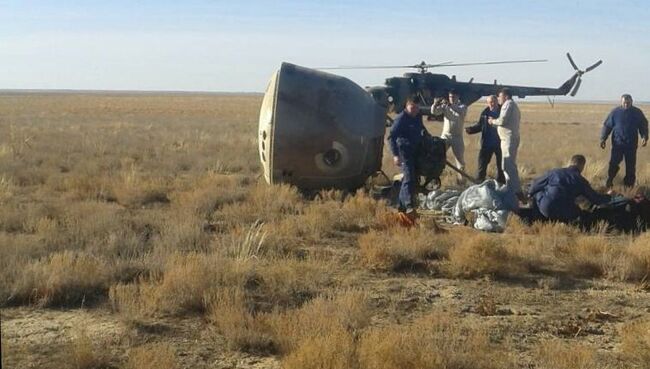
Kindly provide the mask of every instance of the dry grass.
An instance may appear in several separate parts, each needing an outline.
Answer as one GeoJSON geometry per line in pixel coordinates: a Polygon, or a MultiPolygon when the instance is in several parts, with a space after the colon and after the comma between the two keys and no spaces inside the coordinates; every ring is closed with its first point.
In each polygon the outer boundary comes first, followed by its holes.
{"type": "Polygon", "coordinates": [[[603,277],[614,280],[630,280],[643,281],[648,275],[648,237],[614,239],[602,234],[581,234],[578,229],[561,224],[537,224],[521,233],[509,233],[505,236],[459,231],[448,234],[436,234],[429,229],[419,228],[411,229],[393,228],[372,230],[359,236],[360,255],[362,264],[372,270],[385,271],[423,270],[433,267],[451,277],[474,278],[484,276],[508,278],[525,276],[532,272],[553,273],[561,272],[565,275],[581,278],[603,277]]]}
{"type": "Polygon", "coordinates": [[[304,205],[301,197],[297,190],[288,186],[268,186],[263,184],[259,184],[252,187],[244,200],[240,202],[226,205],[217,212],[213,213],[212,217],[215,221],[223,223],[230,226],[253,224],[257,221],[266,222],[276,220],[285,216],[298,214],[304,205]]]}
{"type": "Polygon", "coordinates": [[[632,321],[626,324],[622,329],[621,335],[622,339],[621,346],[621,350],[626,358],[628,359],[639,367],[645,369],[650,368],[650,319],[644,319],[632,321]]]}
{"type": "Polygon", "coordinates": [[[463,241],[457,243],[449,252],[449,263],[447,267],[448,273],[453,276],[468,278],[483,276],[512,277],[528,272],[525,263],[508,249],[503,239],[489,234],[476,234],[463,241]]]}
{"type": "Polygon", "coordinates": [[[426,269],[428,260],[435,259],[446,256],[451,242],[450,238],[444,235],[437,234],[430,229],[420,227],[409,229],[397,227],[393,227],[383,231],[371,231],[360,236],[358,241],[361,260],[364,265],[372,270],[395,271],[421,270],[426,269]]]}
{"type": "Polygon", "coordinates": [[[112,368],[110,355],[102,345],[96,343],[94,344],[89,336],[81,329],[67,346],[64,355],[65,360],[63,364],[70,367],[72,369],[107,369],[112,368]]]}
{"type": "Polygon", "coordinates": [[[113,285],[109,290],[109,299],[114,310],[122,313],[128,320],[132,318],[145,318],[158,315],[174,315],[205,312],[211,305],[214,312],[214,296],[221,296],[222,289],[242,291],[255,311],[270,311],[277,307],[287,308],[299,306],[309,299],[331,281],[325,265],[311,260],[280,259],[262,260],[224,258],[216,254],[211,255],[191,253],[188,254],[172,254],[167,260],[160,275],[153,275],[150,279],[142,278],[134,283],[113,285]]]}
{"type": "Polygon", "coordinates": [[[320,296],[310,301],[300,308],[281,311],[265,312],[255,311],[254,304],[242,289],[224,289],[211,296],[209,317],[222,334],[226,337],[231,347],[239,350],[261,354],[279,353],[287,356],[288,367],[298,367],[305,364],[314,352],[323,348],[322,343],[326,340],[338,349],[329,351],[320,358],[328,357],[334,359],[332,355],[343,346],[339,340],[350,340],[370,323],[370,313],[365,296],[361,292],[347,291],[333,297],[320,296]]]}
{"type": "Polygon", "coordinates": [[[597,359],[596,352],[594,349],[583,344],[567,342],[556,339],[554,340],[547,340],[540,343],[535,352],[535,358],[539,369],[590,369],[600,367],[597,359]]]}
{"type": "Polygon", "coordinates": [[[66,251],[62,253],[56,253],[44,260],[34,261],[27,265],[21,274],[14,282],[12,290],[11,301],[15,303],[22,302],[31,302],[41,306],[82,306],[86,303],[92,303],[105,294],[110,282],[110,271],[104,261],[88,255],[66,251]]]}
{"type": "Polygon", "coordinates": [[[567,261],[567,270],[573,275],[581,277],[601,277],[606,274],[607,269],[612,263],[614,256],[614,247],[609,240],[602,236],[579,236],[575,238],[574,243],[568,245],[571,249],[562,250],[567,261]]]}
{"type": "Polygon", "coordinates": [[[166,368],[173,369],[178,368],[178,366],[173,348],[164,343],[155,343],[134,348],[130,350],[126,364],[124,369],[151,369],[166,368]]]}
{"type": "Polygon", "coordinates": [[[156,285],[161,302],[159,309],[166,312],[177,313],[182,312],[203,311],[205,307],[204,304],[204,296],[211,289],[218,277],[214,258],[210,258],[200,254],[190,254],[186,255],[174,255],[167,260],[162,280],[156,285]]]}
{"type": "Polygon", "coordinates": [[[4,176],[3,176],[1,177],[0,178],[0,204],[7,200],[8,199],[12,196],[15,190],[15,186],[12,180],[11,179],[4,176]]]}
{"type": "MultiPolygon", "coordinates": [[[[368,368],[483,368],[512,366],[511,355],[535,358],[537,366],[562,367],[556,356],[577,367],[591,361],[590,348],[549,341],[534,349],[527,343],[515,347],[497,340],[500,330],[487,324],[495,317],[496,305],[484,298],[485,315],[458,316],[451,313],[428,314],[432,304],[452,304],[471,295],[474,291],[442,291],[440,300],[427,283],[451,284],[461,290],[486,275],[504,278],[555,278],[559,275],[590,280],[647,282],[650,271],[650,239],[645,235],[636,238],[599,234],[583,235],[576,228],[555,224],[525,226],[512,217],[505,235],[485,235],[457,227],[444,235],[425,227],[406,230],[387,223],[389,208],[361,193],[323,192],[314,200],[305,199],[290,186],[268,186],[259,179],[256,126],[260,97],[183,95],[156,96],[48,95],[7,95],[0,99],[0,300],[0,306],[22,304],[49,308],[109,305],[125,323],[157,319],[208,318],[233,349],[263,354],[276,353],[285,368],[333,367],[368,368]],[[400,286],[405,303],[395,296],[391,282],[400,286]],[[395,306],[395,323],[388,318],[387,306],[395,306]]],[[[589,158],[585,175],[597,185],[604,182],[606,154],[589,140],[575,137],[593,137],[610,106],[557,104],[554,110],[538,104],[523,104],[522,145],[519,158],[523,180],[529,180],[580,152],[589,158]],[[548,151],[548,140],[552,140],[554,150],[548,151]]],[[[163,344],[121,349],[129,367],[173,367],[184,360],[163,344]]],[[[646,323],[633,323],[621,331],[621,351],[639,366],[646,361],[642,329],[648,330],[646,323]]],[[[79,361],[93,367],[98,343],[77,339],[79,361]]],[[[639,185],[650,184],[649,150],[639,150],[639,185]]],[[[478,137],[466,140],[469,172],[475,168],[478,137]]],[[[386,154],[384,168],[390,175],[397,171],[386,154]]],[[[454,173],[444,173],[443,184],[455,183],[454,173]]],[[[520,333],[518,323],[505,320],[501,323],[520,333]]],[[[536,338],[546,333],[535,329],[523,332],[536,338]]],[[[427,123],[433,135],[440,131],[439,123],[427,123]]],[[[480,105],[470,111],[469,121],[477,117],[480,105]]],[[[517,296],[497,300],[517,301],[517,296]]],[[[550,299],[561,300],[560,291],[550,299]]]]}
{"type": "Polygon", "coordinates": [[[360,367],[366,369],[388,369],[397,368],[432,369],[453,369],[470,368],[474,369],[501,368],[513,367],[512,357],[508,353],[508,347],[492,343],[489,337],[487,329],[466,323],[458,318],[442,312],[433,312],[415,321],[407,326],[397,325],[381,328],[371,329],[362,336],[358,351],[360,367]]]}
{"type": "Polygon", "coordinates": [[[180,209],[187,209],[194,213],[202,218],[209,219],[212,214],[226,205],[244,201],[248,190],[245,186],[249,186],[250,177],[239,175],[226,175],[213,172],[210,171],[198,177],[192,185],[192,187],[180,192],[171,193],[170,198],[171,202],[180,209]]]}
{"type": "Polygon", "coordinates": [[[275,338],[270,328],[265,321],[265,315],[256,315],[246,298],[245,292],[238,288],[231,288],[218,291],[210,297],[208,317],[215,325],[219,331],[227,340],[231,348],[246,352],[261,354],[271,354],[277,352],[277,344],[274,339],[275,338]]]}
{"type": "Polygon", "coordinates": [[[279,230],[276,234],[282,233],[286,236],[293,237],[300,237],[312,240],[316,240],[333,236],[341,232],[362,232],[380,225],[382,215],[389,211],[384,204],[373,200],[362,192],[345,198],[341,192],[324,192],[314,201],[309,202],[302,198],[295,189],[285,186],[275,186],[259,185],[254,187],[246,200],[226,207],[213,217],[218,221],[235,227],[240,224],[249,225],[259,222],[264,222],[279,230]]]}
{"type": "Polygon", "coordinates": [[[318,369],[322,368],[339,369],[351,369],[358,368],[355,346],[354,336],[349,332],[341,329],[318,336],[308,338],[293,352],[283,359],[283,368],[288,369],[318,369]]]}
{"type": "Polygon", "coordinates": [[[289,353],[299,349],[303,346],[313,344],[315,340],[333,335],[339,338],[344,338],[347,334],[356,337],[370,322],[371,313],[368,304],[367,297],[359,291],[344,291],[333,297],[322,296],[314,299],[297,310],[269,316],[267,320],[275,335],[280,353],[289,353]]]}
{"type": "Polygon", "coordinates": [[[266,239],[268,232],[265,228],[264,222],[256,221],[251,226],[246,229],[236,228],[232,231],[231,238],[231,243],[226,245],[221,251],[227,256],[240,260],[246,260],[252,258],[257,258],[262,252],[266,251],[264,248],[266,239]]]}
{"type": "Polygon", "coordinates": [[[2,348],[2,355],[0,355],[0,364],[3,368],[7,368],[10,364],[9,360],[15,358],[16,356],[14,345],[7,340],[6,341],[3,335],[0,340],[0,344],[2,348]]]}
{"type": "Polygon", "coordinates": [[[205,311],[204,296],[218,286],[220,276],[230,265],[224,261],[221,269],[217,269],[214,264],[219,258],[193,253],[185,255],[177,254],[171,255],[165,263],[161,275],[154,275],[150,278],[141,278],[134,283],[113,285],[109,290],[109,299],[113,308],[128,317],[139,317],[154,316],[158,314],[177,314],[205,311]]]}
{"type": "Polygon", "coordinates": [[[155,286],[148,283],[133,283],[131,284],[117,284],[110,287],[108,296],[112,309],[120,314],[123,321],[129,325],[148,318],[157,313],[157,307],[161,305],[160,296],[155,286]]]}
{"type": "Polygon", "coordinates": [[[632,240],[626,250],[627,258],[624,260],[628,262],[620,267],[627,269],[626,277],[631,280],[644,281],[650,281],[650,235],[644,234],[632,240]]]}
{"type": "Polygon", "coordinates": [[[588,234],[581,234],[578,229],[561,224],[536,224],[532,228],[526,229],[526,233],[522,234],[509,233],[509,238],[505,242],[508,252],[514,255],[524,263],[526,268],[531,271],[551,274],[560,272],[569,276],[581,278],[596,278],[600,277],[617,281],[647,281],[650,271],[649,267],[650,263],[648,236],[644,234],[638,237],[614,237],[600,233],[588,234]]]}

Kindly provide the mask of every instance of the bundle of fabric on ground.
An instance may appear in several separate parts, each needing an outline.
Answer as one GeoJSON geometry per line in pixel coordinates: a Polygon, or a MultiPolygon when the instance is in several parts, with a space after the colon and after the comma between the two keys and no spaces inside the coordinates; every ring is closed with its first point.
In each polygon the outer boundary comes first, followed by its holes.
{"type": "Polygon", "coordinates": [[[451,189],[432,191],[425,195],[419,194],[420,209],[441,211],[448,216],[444,219],[451,224],[471,224],[476,229],[491,232],[504,232],[508,215],[517,205],[516,196],[504,186],[493,180],[488,180],[480,184],[471,186],[463,191],[451,189]]]}
{"type": "Polygon", "coordinates": [[[451,216],[461,193],[461,191],[453,189],[440,189],[432,191],[427,194],[418,193],[418,202],[421,209],[441,211],[451,216]]]}
{"type": "Polygon", "coordinates": [[[453,216],[457,222],[466,224],[472,221],[474,229],[490,232],[504,232],[508,216],[512,210],[517,209],[517,200],[515,194],[509,190],[507,186],[498,184],[496,180],[486,180],[483,183],[471,186],[462,192],[454,209],[453,216]]]}

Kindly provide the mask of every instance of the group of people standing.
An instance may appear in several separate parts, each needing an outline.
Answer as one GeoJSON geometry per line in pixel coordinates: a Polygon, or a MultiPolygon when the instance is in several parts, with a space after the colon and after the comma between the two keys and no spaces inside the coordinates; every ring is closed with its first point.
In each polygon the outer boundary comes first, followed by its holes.
{"type": "MultiPolygon", "coordinates": [[[[550,171],[534,181],[527,194],[523,193],[517,166],[517,153],[519,148],[521,113],[509,90],[505,87],[496,95],[487,96],[487,106],[481,113],[478,121],[470,126],[464,127],[467,108],[456,91],[450,91],[447,99],[435,99],[431,109],[431,115],[443,115],[443,127],[441,136],[452,151],[458,169],[465,170],[463,131],[468,134],[481,133],[481,147],[479,152],[477,180],[481,182],[486,179],[487,167],[493,156],[496,158],[497,181],[508,186],[523,203],[530,199],[541,215],[552,220],[566,221],[576,215],[575,198],[583,195],[596,204],[607,201],[609,197],[598,195],[581,174],[586,162],[585,156],[577,154],[573,156],[568,167],[550,171]]],[[[611,189],[621,161],[625,159],[626,171],[623,185],[632,187],[636,180],[636,152],[640,135],[642,146],[646,146],[648,139],[648,122],[642,111],[633,105],[632,97],[627,93],[621,96],[621,105],[610,112],[603,125],[600,146],[605,150],[607,138],[611,135],[612,146],[606,187],[611,189]]],[[[425,131],[417,102],[413,99],[409,99],[403,112],[398,115],[390,131],[389,142],[395,164],[401,167],[403,176],[399,199],[401,210],[407,213],[414,212],[413,199],[415,181],[414,156],[425,131]]]]}
{"type": "Polygon", "coordinates": [[[520,183],[516,164],[516,160],[520,139],[519,128],[521,116],[518,106],[512,99],[512,93],[507,89],[502,89],[497,96],[492,95],[487,97],[487,106],[482,112],[478,122],[471,126],[463,127],[467,108],[460,100],[456,91],[450,91],[448,101],[441,99],[436,99],[430,110],[433,115],[443,115],[443,128],[441,137],[445,139],[451,148],[455,158],[457,169],[465,170],[463,129],[468,134],[481,133],[481,148],[479,152],[479,161],[477,179],[481,181],[485,180],[488,166],[492,156],[496,156],[497,168],[497,180],[501,183],[508,183],[518,193],[520,189],[520,183]]]}
{"type": "MultiPolygon", "coordinates": [[[[436,99],[431,107],[432,115],[443,115],[443,127],[441,136],[454,155],[457,168],[461,170],[465,169],[463,130],[469,134],[481,132],[481,149],[479,153],[479,163],[478,180],[482,182],[486,178],[487,167],[493,155],[497,161],[497,180],[512,187],[517,194],[521,196],[521,188],[516,161],[520,138],[519,128],[521,116],[518,106],[512,99],[512,93],[507,89],[502,89],[497,96],[490,96],[486,99],[488,105],[482,113],[478,122],[465,129],[464,124],[467,108],[456,91],[449,91],[448,99],[436,99]]],[[[390,132],[389,141],[394,163],[402,169],[403,176],[399,199],[401,210],[407,213],[414,212],[413,197],[415,183],[414,158],[418,146],[426,130],[423,124],[418,105],[415,99],[407,99],[404,111],[397,116],[390,132]]]]}

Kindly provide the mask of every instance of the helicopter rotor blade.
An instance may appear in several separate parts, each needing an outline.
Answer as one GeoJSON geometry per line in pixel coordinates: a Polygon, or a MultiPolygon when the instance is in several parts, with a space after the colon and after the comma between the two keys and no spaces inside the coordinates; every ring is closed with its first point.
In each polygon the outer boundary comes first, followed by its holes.
{"type": "Polygon", "coordinates": [[[351,69],[349,70],[356,69],[403,69],[412,68],[415,66],[409,65],[405,66],[348,66],[326,67],[315,67],[312,69],[325,70],[338,70],[351,69]]]}
{"type": "Polygon", "coordinates": [[[566,55],[572,66],[576,71],[579,71],[579,69],[573,60],[570,54],[570,53],[567,52],[566,55]]]}
{"type": "Polygon", "coordinates": [[[326,67],[318,67],[313,69],[326,70],[355,69],[404,69],[409,68],[420,69],[424,69],[442,67],[469,66],[480,65],[512,64],[525,63],[534,63],[547,62],[547,59],[536,59],[532,60],[517,60],[497,61],[466,63],[454,63],[451,61],[433,64],[422,63],[413,65],[393,66],[348,66],[326,67]]]}
{"type": "Polygon", "coordinates": [[[581,79],[580,76],[577,80],[576,84],[572,90],[570,94],[570,96],[574,97],[577,93],[580,87],[581,83],[581,79]]]}
{"type": "Polygon", "coordinates": [[[353,69],[401,69],[420,68],[424,67],[426,68],[442,66],[452,63],[452,61],[445,62],[434,64],[423,64],[407,65],[395,66],[397,65],[389,66],[365,66],[361,65],[353,66],[347,66],[325,67],[316,67],[312,69],[326,70],[330,70],[353,69]]]}
{"type": "Polygon", "coordinates": [[[585,69],[585,73],[590,71],[594,69],[600,65],[602,64],[602,60],[597,61],[596,63],[589,67],[585,69]]]}
{"type": "Polygon", "coordinates": [[[468,63],[451,63],[442,65],[432,66],[430,67],[446,67],[463,66],[484,65],[507,64],[530,63],[534,63],[547,62],[547,59],[536,59],[534,60],[519,60],[497,61],[482,62],[468,63]]]}
{"type": "Polygon", "coordinates": [[[412,64],[411,68],[422,69],[434,68],[437,67],[450,65],[454,62],[450,61],[446,61],[448,62],[444,62],[435,64],[427,64],[423,62],[419,64],[413,65],[412,64]]]}

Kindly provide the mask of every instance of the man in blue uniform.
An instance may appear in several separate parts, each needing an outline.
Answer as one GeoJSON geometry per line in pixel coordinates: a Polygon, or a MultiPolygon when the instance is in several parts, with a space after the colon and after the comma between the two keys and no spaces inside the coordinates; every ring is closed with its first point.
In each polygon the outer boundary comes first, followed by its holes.
{"type": "Polygon", "coordinates": [[[636,179],[636,155],[638,144],[638,136],[640,135],[642,139],[642,146],[646,146],[648,139],[648,122],[642,111],[633,105],[632,97],[628,94],[621,95],[621,105],[610,112],[604,123],[601,134],[601,140],[600,145],[603,150],[606,146],[606,141],[611,132],[612,138],[612,146],[606,185],[610,189],[613,185],[613,180],[618,172],[620,164],[624,157],[626,170],[624,180],[624,186],[629,187],[634,186],[636,179]]]}
{"type": "Polygon", "coordinates": [[[588,221],[585,213],[576,205],[577,196],[583,196],[594,205],[600,205],[610,201],[610,196],[597,193],[592,188],[589,183],[581,174],[587,161],[583,155],[574,155],[571,159],[568,167],[551,170],[542,176],[534,180],[529,190],[529,196],[533,198],[536,212],[542,220],[558,221],[567,223],[578,221],[587,225],[588,221]]]}
{"type": "Polygon", "coordinates": [[[422,122],[422,117],[419,111],[419,106],[413,98],[407,100],[405,108],[395,119],[390,131],[389,138],[390,149],[392,151],[394,164],[401,168],[403,175],[399,196],[399,210],[410,214],[414,213],[414,208],[413,199],[416,181],[415,174],[415,164],[417,152],[424,134],[426,130],[422,122]]]}
{"type": "Polygon", "coordinates": [[[478,158],[478,169],[477,178],[481,183],[485,180],[488,165],[493,155],[495,156],[497,169],[497,181],[502,184],[505,184],[505,178],[502,167],[502,155],[500,145],[500,139],[496,128],[488,123],[488,118],[499,118],[500,107],[497,101],[497,97],[493,95],[487,97],[487,107],[483,110],[477,123],[471,126],[465,128],[466,134],[473,134],[481,132],[481,146],[478,158]]]}

